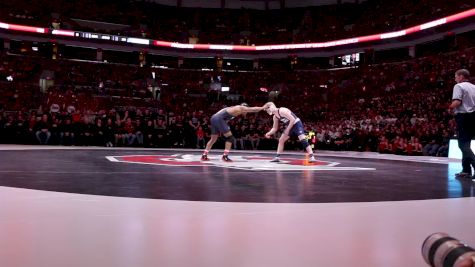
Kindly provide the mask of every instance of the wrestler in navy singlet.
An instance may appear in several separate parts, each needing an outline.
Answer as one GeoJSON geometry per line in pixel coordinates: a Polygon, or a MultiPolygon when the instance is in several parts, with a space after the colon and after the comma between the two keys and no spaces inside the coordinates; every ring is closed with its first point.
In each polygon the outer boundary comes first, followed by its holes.
{"type": "MultiPolygon", "coordinates": [[[[305,133],[303,125],[300,119],[292,112],[291,111],[291,115],[295,118],[295,123],[289,133],[289,136],[298,136],[305,133]]],[[[278,110],[278,115],[275,115],[283,125],[287,126],[289,123],[289,119],[280,115],[280,107],[278,110]]]]}

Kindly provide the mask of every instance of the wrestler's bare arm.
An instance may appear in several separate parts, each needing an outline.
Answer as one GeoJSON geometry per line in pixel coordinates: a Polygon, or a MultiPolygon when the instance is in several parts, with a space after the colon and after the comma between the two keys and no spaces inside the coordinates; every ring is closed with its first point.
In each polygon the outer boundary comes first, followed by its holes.
{"type": "Polygon", "coordinates": [[[229,107],[227,110],[227,112],[233,116],[237,116],[240,115],[244,113],[255,113],[263,110],[263,107],[254,107],[236,106],[232,106],[234,107],[229,107]]]}
{"type": "Polygon", "coordinates": [[[273,116],[273,126],[271,130],[267,133],[264,135],[268,138],[270,138],[270,136],[274,134],[278,129],[279,125],[279,119],[275,116],[273,116]]]}
{"type": "Polygon", "coordinates": [[[244,109],[241,111],[248,113],[253,113],[262,111],[265,108],[261,107],[247,107],[241,106],[243,107],[240,107],[244,109]]]}

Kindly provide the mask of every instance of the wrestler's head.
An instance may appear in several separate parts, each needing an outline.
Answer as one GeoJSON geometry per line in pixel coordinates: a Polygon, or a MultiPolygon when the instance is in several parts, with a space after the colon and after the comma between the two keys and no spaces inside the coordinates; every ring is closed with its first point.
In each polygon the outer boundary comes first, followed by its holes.
{"type": "Polygon", "coordinates": [[[269,115],[273,115],[274,113],[277,109],[274,103],[273,102],[269,102],[265,104],[264,109],[269,115]]]}

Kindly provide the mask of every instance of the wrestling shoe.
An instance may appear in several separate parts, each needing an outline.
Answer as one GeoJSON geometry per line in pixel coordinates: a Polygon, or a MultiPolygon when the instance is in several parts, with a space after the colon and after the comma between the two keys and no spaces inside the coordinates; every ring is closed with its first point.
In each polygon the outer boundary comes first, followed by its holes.
{"type": "Polygon", "coordinates": [[[317,162],[317,161],[313,155],[312,158],[311,156],[308,160],[308,163],[313,163],[317,162]]]}
{"type": "Polygon", "coordinates": [[[207,155],[208,154],[203,154],[201,158],[202,161],[209,161],[209,159],[207,155]]]}
{"type": "Polygon", "coordinates": [[[222,160],[228,162],[232,162],[232,160],[227,156],[229,155],[223,155],[222,158],[222,160]]]}
{"type": "Polygon", "coordinates": [[[280,158],[279,157],[275,157],[269,162],[280,162],[280,158]]]}

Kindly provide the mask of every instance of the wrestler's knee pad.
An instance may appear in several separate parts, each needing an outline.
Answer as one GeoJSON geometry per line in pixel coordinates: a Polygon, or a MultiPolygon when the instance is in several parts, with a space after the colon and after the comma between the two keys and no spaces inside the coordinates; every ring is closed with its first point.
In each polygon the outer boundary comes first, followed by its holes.
{"type": "Polygon", "coordinates": [[[226,142],[234,143],[235,139],[236,138],[232,135],[224,138],[225,139],[225,143],[226,142]]]}

